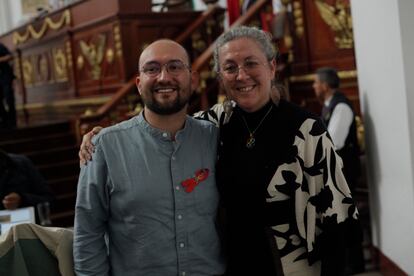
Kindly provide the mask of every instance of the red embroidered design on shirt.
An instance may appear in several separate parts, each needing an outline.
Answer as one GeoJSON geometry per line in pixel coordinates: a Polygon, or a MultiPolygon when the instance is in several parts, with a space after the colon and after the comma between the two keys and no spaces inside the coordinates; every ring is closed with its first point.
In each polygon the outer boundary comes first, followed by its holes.
{"type": "Polygon", "coordinates": [[[187,179],[181,182],[181,185],[186,189],[184,190],[188,193],[192,192],[197,185],[201,182],[207,179],[207,178],[209,174],[209,169],[205,168],[205,169],[196,170],[195,177],[187,179]]]}

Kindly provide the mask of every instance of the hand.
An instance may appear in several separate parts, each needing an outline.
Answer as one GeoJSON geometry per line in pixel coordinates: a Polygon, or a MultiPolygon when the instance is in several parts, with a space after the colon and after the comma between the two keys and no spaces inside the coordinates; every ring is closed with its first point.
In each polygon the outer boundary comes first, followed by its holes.
{"type": "Polygon", "coordinates": [[[18,194],[14,192],[11,193],[4,197],[2,202],[5,208],[11,210],[16,209],[20,206],[21,202],[21,196],[18,194]]]}
{"type": "Polygon", "coordinates": [[[80,165],[86,165],[87,161],[91,161],[92,159],[92,154],[94,151],[94,146],[91,141],[93,137],[94,136],[98,134],[102,129],[102,127],[98,126],[96,127],[95,127],[89,132],[84,135],[83,136],[82,141],[78,155],[80,160],[80,165]]]}

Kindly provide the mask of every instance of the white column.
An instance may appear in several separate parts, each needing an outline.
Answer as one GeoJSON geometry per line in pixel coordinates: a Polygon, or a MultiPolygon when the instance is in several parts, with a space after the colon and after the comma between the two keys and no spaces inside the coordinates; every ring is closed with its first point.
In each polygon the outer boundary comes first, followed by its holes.
{"type": "Polygon", "coordinates": [[[9,0],[0,0],[0,35],[5,33],[9,30],[11,29],[11,25],[12,25],[11,21],[9,4],[9,0]]]}
{"type": "Polygon", "coordinates": [[[411,14],[414,10],[414,0],[351,0],[351,4],[361,105],[366,131],[367,156],[371,206],[372,223],[374,234],[374,243],[381,251],[385,255],[410,275],[414,275],[414,174],[414,68],[414,18],[411,14]]]}

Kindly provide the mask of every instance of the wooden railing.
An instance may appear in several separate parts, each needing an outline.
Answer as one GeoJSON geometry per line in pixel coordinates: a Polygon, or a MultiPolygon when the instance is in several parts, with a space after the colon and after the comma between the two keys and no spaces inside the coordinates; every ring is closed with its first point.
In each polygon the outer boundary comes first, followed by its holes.
{"type": "MultiPolygon", "coordinates": [[[[90,115],[83,115],[75,120],[74,125],[79,138],[94,125],[100,124],[105,125],[99,122],[105,117],[109,116],[110,112],[115,109],[118,104],[128,95],[135,86],[135,81],[136,77],[134,76],[120,89],[115,93],[111,99],[94,113],[90,115]]],[[[213,17],[221,8],[217,5],[211,5],[198,19],[178,36],[176,37],[175,41],[181,44],[191,37],[191,35],[209,19],[213,17]]],[[[211,72],[211,68],[209,68],[209,63],[212,57],[215,43],[214,42],[196,58],[192,65],[192,70],[200,72],[203,78],[203,72],[211,72]]],[[[247,24],[248,22],[268,5],[272,5],[270,0],[259,0],[243,15],[235,22],[230,27],[230,29],[238,26],[247,24]]],[[[206,109],[210,106],[206,92],[208,88],[204,87],[200,92],[201,101],[200,105],[201,109],[206,109]]],[[[208,74],[207,78],[214,79],[213,83],[216,82],[214,74],[208,74]]]]}

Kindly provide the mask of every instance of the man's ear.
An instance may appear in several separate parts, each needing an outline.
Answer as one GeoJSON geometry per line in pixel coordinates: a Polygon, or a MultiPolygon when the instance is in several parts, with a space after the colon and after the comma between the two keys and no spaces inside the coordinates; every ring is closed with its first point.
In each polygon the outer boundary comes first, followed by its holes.
{"type": "Polygon", "coordinates": [[[135,81],[136,86],[139,93],[141,96],[140,85],[140,77],[141,76],[137,75],[135,81]]]}
{"type": "Polygon", "coordinates": [[[196,71],[192,71],[191,74],[191,91],[195,91],[199,88],[200,82],[200,77],[198,72],[196,71]]]}

